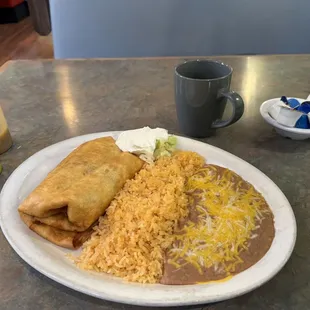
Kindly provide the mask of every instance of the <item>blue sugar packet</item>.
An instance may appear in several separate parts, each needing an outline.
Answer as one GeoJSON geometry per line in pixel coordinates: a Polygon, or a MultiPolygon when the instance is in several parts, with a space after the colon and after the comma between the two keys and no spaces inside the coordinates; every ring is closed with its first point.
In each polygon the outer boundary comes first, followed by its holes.
{"type": "Polygon", "coordinates": [[[297,120],[297,121],[295,125],[295,128],[308,129],[310,128],[309,120],[308,115],[304,114],[297,120]]]}
{"type": "Polygon", "coordinates": [[[306,101],[302,103],[297,109],[299,111],[307,114],[310,113],[310,101],[306,101]]]}
{"type": "Polygon", "coordinates": [[[286,96],[282,96],[280,100],[291,108],[294,109],[296,109],[300,106],[300,102],[296,99],[295,98],[287,99],[287,97],[286,96]]]}

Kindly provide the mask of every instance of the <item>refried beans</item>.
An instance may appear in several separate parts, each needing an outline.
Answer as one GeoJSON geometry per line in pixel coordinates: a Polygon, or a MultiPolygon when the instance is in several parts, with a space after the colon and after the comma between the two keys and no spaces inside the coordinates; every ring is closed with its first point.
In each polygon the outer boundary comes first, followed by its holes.
{"type": "MultiPolygon", "coordinates": [[[[189,187],[188,195],[191,202],[189,208],[189,215],[183,220],[179,222],[178,228],[176,233],[177,239],[171,247],[166,251],[162,277],[160,283],[165,284],[176,285],[193,284],[201,282],[206,282],[224,279],[229,276],[242,272],[255,264],[266,254],[270,247],[275,236],[274,221],[273,215],[267,203],[261,195],[256,191],[252,185],[245,181],[237,174],[225,168],[214,165],[206,165],[203,171],[198,173],[193,177],[194,183],[201,184],[201,188],[194,188],[189,187]],[[197,257],[198,253],[195,249],[200,247],[205,248],[211,245],[201,240],[194,246],[190,241],[186,246],[182,240],[190,237],[186,236],[192,231],[188,227],[197,228],[203,221],[203,225],[208,226],[214,231],[214,237],[216,240],[216,227],[211,228],[214,223],[222,223],[220,218],[218,222],[209,200],[212,196],[214,199],[213,208],[228,208],[223,216],[228,215],[231,208],[232,216],[231,214],[232,221],[239,221],[244,208],[244,213],[248,218],[244,222],[245,227],[252,225],[252,229],[249,229],[248,238],[243,239],[239,236],[231,241],[235,255],[233,260],[224,260],[225,256],[223,253],[228,250],[219,243],[218,252],[222,254],[216,263],[211,265],[207,257],[197,257]],[[239,212],[239,218],[235,216],[234,212],[239,212]],[[186,256],[184,256],[182,250],[186,248],[186,256]],[[223,205],[223,201],[230,202],[223,205]],[[241,239],[245,242],[238,243],[241,239]],[[176,252],[180,254],[175,256],[176,252]]],[[[241,221],[240,235],[246,230],[242,227],[243,225],[241,221]]],[[[228,231],[232,222],[228,222],[228,231]]],[[[215,258],[217,253],[211,253],[215,258]]]]}

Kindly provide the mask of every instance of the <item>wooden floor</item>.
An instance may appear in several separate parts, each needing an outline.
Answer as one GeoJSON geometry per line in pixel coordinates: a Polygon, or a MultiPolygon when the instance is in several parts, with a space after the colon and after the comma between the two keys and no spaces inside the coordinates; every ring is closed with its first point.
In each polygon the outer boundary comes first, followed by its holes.
{"type": "Polygon", "coordinates": [[[53,58],[53,48],[52,39],[51,35],[47,36],[39,36],[35,31],[32,25],[30,17],[29,17],[15,24],[8,24],[0,25],[0,66],[9,60],[18,59],[42,59],[53,58]]]}

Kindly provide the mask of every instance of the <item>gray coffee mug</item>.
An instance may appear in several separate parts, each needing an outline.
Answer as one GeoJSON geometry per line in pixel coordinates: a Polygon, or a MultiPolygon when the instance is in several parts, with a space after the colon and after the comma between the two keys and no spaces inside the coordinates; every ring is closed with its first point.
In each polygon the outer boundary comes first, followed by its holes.
{"type": "Polygon", "coordinates": [[[233,69],[231,67],[220,62],[209,60],[196,60],[186,62],[177,66],[175,70],[175,97],[178,121],[181,132],[189,136],[202,138],[212,135],[215,129],[225,127],[234,123],[240,119],[244,111],[244,104],[240,95],[230,90],[230,86],[233,69]],[[232,103],[232,116],[227,120],[222,120],[223,115],[225,108],[227,99],[232,103]]]}

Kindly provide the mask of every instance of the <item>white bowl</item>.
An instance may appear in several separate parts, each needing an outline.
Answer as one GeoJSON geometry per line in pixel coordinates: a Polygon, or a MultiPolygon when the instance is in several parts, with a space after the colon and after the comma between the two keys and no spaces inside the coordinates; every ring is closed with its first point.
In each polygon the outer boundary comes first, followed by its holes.
{"type": "MultiPolygon", "coordinates": [[[[260,112],[262,116],[266,122],[274,127],[277,133],[279,133],[281,136],[289,138],[293,140],[302,140],[309,139],[310,137],[310,129],[304,129],[287,127],[280,124],[271,117],[268,112],[271,106],[277,103],[278,103],[280,98],[275,98],[266,101],[262,104],[260,108],[260,112]]],[[[296,98],[297,100],[301,102],[305,101],[305,99],[296,98]]]]}

